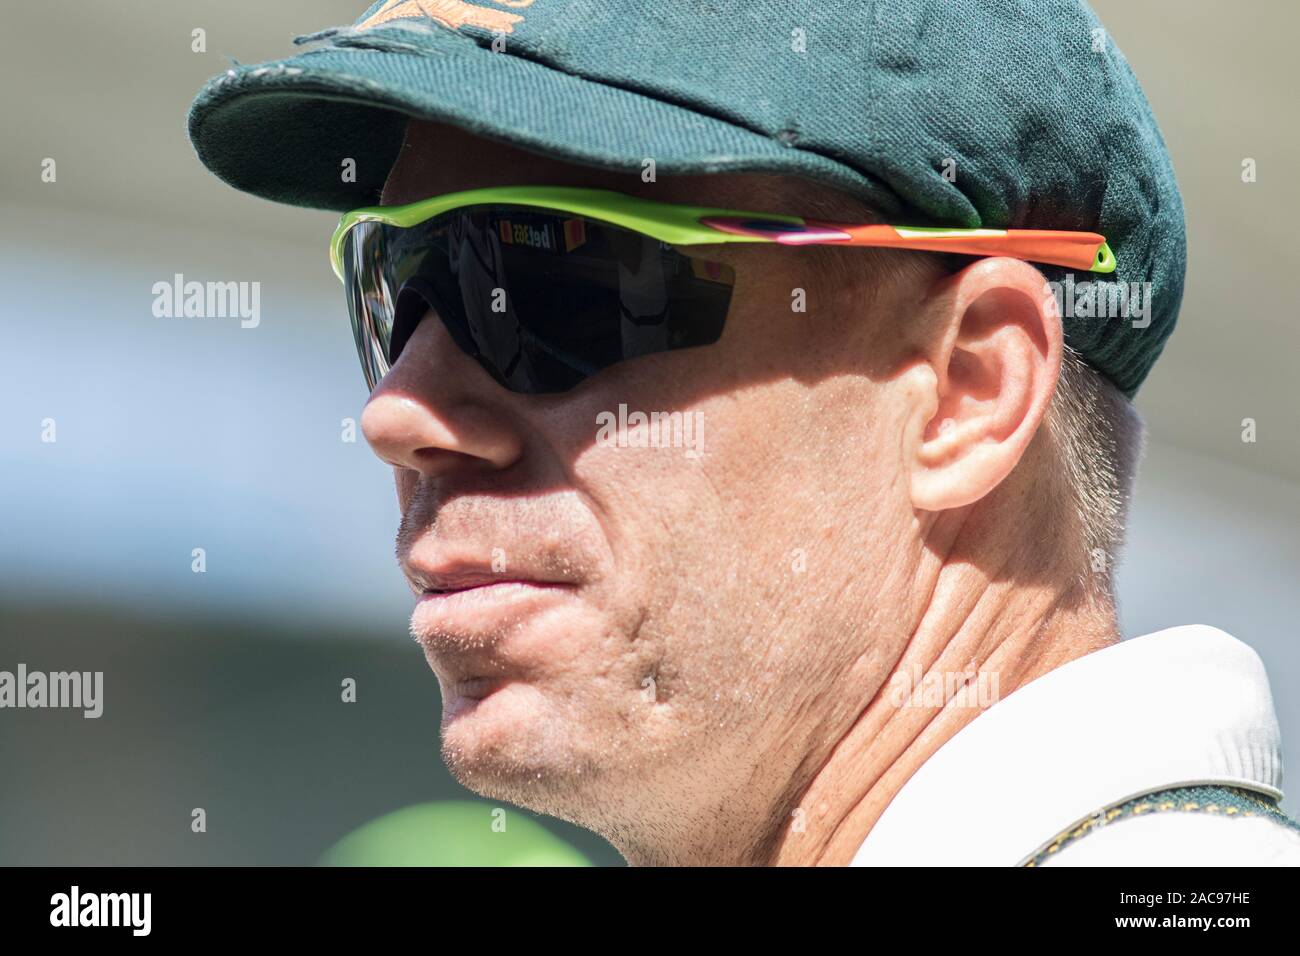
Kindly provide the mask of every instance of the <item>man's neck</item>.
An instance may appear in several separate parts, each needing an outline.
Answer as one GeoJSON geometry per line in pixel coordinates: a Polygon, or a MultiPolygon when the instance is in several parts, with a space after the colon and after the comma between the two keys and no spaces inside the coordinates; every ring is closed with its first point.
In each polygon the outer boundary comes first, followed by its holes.
{"type": "Polygon", "coordinates": [[[1000,698],[1069,661],[1115,642],[1118,638],[1112,608],[1065,598],[1058,588],[1017,584],[1019,575],[1005,575],[965,562],[944,562],[925,611],[895,669],[805,789],[792,823],[784,823],[769,862],[776,865],[847,865],[887,806],[922,764],[963,727],[1000,698]]]}

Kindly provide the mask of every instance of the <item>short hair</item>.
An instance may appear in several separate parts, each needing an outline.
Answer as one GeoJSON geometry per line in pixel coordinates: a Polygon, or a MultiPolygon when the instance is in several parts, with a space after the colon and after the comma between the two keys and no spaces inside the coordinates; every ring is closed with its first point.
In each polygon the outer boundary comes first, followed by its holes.
{"type": "Polygon", "coordinates": [[[1079,579],[1085,597],[1114,596],[1113,572],[1123,546],[1129,505],[1144,441],[1144,424],[1133,405],[1117,386],[1090,365],[1076,351],[1066,346],[1063,350],[1060,375],[1046,418],[1047,431],[1057,452],[1053,457],[1060,465],[1062,489],[1069,497],[1075,524],[1081,534],[1089,557],[1079,579]]]}

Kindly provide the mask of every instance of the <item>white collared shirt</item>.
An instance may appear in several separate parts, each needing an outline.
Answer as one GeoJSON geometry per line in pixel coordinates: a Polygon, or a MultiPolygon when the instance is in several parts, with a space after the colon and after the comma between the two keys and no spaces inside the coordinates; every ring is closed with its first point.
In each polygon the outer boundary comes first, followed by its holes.
{"type": "MultiPolygon", "coordinates": [[[[1126,800],[1173,787],[1211,784],[1238,787],[1280,800],[1282,775],[1279,730],[1264,665],[1252,649],[1216,628],[1197,625],[1173,628],[1119,643],[1070,662],[1016,690],[961,729],[918,769],[888,806],[852,860],[854,866],[1013,866],[1021,863],[1066,829],[1126,800]]],[[[1067,846],[1049,860],[1053,865],[1300,865],[1300,834],[1263,817],[1231,818],[1179,811],[1121,820],[1067,846]]]]}

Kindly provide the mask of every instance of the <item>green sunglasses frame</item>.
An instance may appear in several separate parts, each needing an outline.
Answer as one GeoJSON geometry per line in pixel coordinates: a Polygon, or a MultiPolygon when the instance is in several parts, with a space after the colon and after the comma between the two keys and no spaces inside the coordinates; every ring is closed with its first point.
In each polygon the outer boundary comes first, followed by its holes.
{"type": "Polygon", "coordinates": [[[1115,258],[1103,236],[1093,233],[1044,230],[1009,230],[830,223],[789,215],[666,203],[599,189],[552,186],[503,186],[460,191],[399,206],[365,207],[343,215],[330,243],[330,261],[335,274],[344,282],[343,245],[350,230],[360,222],[377,222],[403,228],[415,226],[443,213],[462,207],[493,205],[536,207],[574,214],[642,233],[665,243],[684,246],[729,243],[778,243],[786,245],[845,245],[863,247],[896,248],[988,256],[1000,255],[1101,273],[1114,272],[1115,258]]]}

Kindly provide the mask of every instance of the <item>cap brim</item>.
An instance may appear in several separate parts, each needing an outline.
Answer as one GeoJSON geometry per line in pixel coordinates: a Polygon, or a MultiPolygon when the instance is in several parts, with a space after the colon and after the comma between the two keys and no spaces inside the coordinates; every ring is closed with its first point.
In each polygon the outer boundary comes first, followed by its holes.
{"type": "Polygon", "coordinates": [[[217,176],[238,189],[279,202],[341,211],[375,203],[400,148],[407,117],[446,122],[472,133],[579,164],[640,173],[646,160],[653,160],[657,176],[750,172],[799,176],[864,197],[886,212],[898,206],[897,198],[877,181],[825,156],[798,148],[795,134],[768,135],[693,108],[563,72],[534,61],[493,51],[448,30],[444,39],[416,52],[388,49],[330,47],[269,64],[236,67],[206,84],[191,108],[188,131],[200,159],[217,176]],[[355,162],[355,182],[345,175],[348,159],[355,162]]]}

